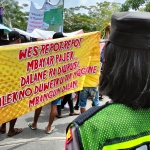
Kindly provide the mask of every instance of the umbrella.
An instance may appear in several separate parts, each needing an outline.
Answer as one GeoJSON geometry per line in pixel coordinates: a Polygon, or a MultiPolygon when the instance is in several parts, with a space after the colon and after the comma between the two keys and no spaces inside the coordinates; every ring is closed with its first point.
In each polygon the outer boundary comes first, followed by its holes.
{"type": "Polygon", "coordinates": [[[13,31],[9,28],[1,24],[0,25],[0,29],[3,29],[7,31],[8,32],[9,32],[13,31]]]}

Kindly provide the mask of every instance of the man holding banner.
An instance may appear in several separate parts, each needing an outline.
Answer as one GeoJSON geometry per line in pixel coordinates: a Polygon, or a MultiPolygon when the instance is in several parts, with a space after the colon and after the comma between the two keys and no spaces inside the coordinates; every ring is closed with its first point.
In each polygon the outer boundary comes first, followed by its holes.
{"type": "MultiPolygon", "coordinates": [[[[17,120],[17,118],[14,118],[16,119],[12,119],[9,123],[10,123],[10,125],[8,133],[9,138],[10,137],[20,133],[23,131],[22,128],[14,128],[15,124],[17,120]]],[[[21,43],[21,38],[20,34],[16,31],[11,31],[9,34],[9,40],[10,44],[17,44],[21,43]]],[[[6,133],[6,123],[5,124],[4,122],[0,128],[0,132],[2,133],[6,133]]]]}
{"type": "MultiPolygon", "coordinates": [[[[14,119],[27,113],[37,109],[63,96],[83,89],[83,87],[93,87],[97,86],[99,79],[100,70],[99,61],[100,56],[99,49],[100,49],[99,45],[100,33],[98,32],[91,33],[81,34],[75,36],[43,41],[21,44],[15,44],[10,46],[0,47],[0,59],[3,63],[0,63],[0,114],[0,125],[14,119]]],[[[51,132],[50,123],[47,127],[46,133],[51,132]]]]}

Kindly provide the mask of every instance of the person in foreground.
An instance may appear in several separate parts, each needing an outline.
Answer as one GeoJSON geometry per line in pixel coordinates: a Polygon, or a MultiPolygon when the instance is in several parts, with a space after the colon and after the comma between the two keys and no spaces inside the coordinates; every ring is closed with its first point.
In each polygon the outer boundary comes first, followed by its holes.
{"type": "Polygon", "coordinates": [[[68,126],[67,130],[66,149],[69,150],[115,150],[119,149],[122,150],[126,149],[139,150],[150,150],[150,13],[146,12],[119,12],[113,14],[111,20],[111,31],[109,41],[106,46],[104,56],[104,68],[102,78],[100,82],[100,91],[102,95],[107,95],[111,100],[111,102],[105,104],[105,105],[90,109],[86,112],[82,114],[77,118],[68,126]]]}

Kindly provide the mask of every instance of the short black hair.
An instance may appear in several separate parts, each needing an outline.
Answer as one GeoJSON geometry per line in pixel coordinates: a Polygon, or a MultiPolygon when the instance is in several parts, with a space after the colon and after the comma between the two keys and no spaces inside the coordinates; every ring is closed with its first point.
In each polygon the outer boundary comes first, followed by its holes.
{"type": "Polygon", "coordinates": [[[144,50],[143,49],[131,48],[117,45],[110,42],[108,42],[105,48],[104,61],[104,68],[102,76],[100,83],[100,94],[109,96],[112,100],[113,102],[118,103],[124,104],[131,107],[136,109],[139,108],[150,108],[150,100],[149,102],[150,94],[150,49],[144,50]]]}
{"type": "Polygon", "coordinates": [[[11,31],[10,33],[9,31],[9,41],[11,42],[16,40],[22,37],[21,36],[19,33],[20,32],[15,31],[11,31]]]}
{"type": "Polygon", "coordinates": [[[30,39],[29,41],[25,35],[21,35],[21,43],[31,42],[30,41],[30,39]]]}
{"type": "Polygon", "coordinates": [[[53,39],[61,38],[65,37],[62,32],[57,32],[53,35],[53,39]]]}
{"type": "Polygon", "coordinates": [[[0,40],[4,34],[4,29],[0,29],[0,40]]]}

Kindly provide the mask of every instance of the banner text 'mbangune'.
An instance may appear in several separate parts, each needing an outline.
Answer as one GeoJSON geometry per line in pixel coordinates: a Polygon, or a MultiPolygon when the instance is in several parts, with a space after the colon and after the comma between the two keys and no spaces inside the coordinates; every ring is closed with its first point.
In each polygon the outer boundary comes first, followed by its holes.
{"type": "Polygon", "coordinates": [[[100,44],[99,46],[100,32],[93,32],[91,33],[81,34],[76,36],[63,38],[54,40],[48,40],[44,41],[13,45],[5,46],[0,47],[0,100],[0,124],[7,122],[13,119],[18,117],[47,104],[52,101],[58,98],[67,94],[75,92],[80,90],[84,87],[93,87],[98,86],[100,71],[100,44]]]}

